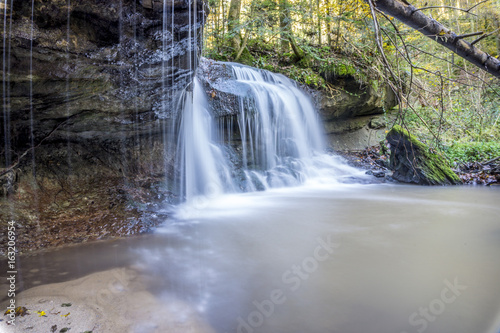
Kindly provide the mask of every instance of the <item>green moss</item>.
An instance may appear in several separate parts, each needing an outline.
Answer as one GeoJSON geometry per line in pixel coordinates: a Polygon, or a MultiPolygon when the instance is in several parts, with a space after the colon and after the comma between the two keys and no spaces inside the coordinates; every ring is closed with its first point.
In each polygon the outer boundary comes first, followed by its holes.
{"type": "Polygon", "coordinates": [[[425,144],[419,141],[416,137],[411,134],[405,129],[399,125],[396,124],[390,131],[387,136],[392,136],[396,135],[401,136],[405,138],[410,142],[412,146],[418,149],[424,150],[429,148],[425,145],[425,144]]]}
{"type": "Polygon", "coordinates": [[[313,88],[320,89],[326,87],[326,83],[323,77],[321,76],[311,68],[301,68],[293,66],[285,70],[279,71],[286,75],[290,78],[298,82],[309,86],[313,88]]]}
{"type": "Polygon", "coordinates": [[[395,171],[396,179],[405,181],[431,185],[446,184],[457,184],[461,183],[460,179],[451,169],[444,157],[420,141],[399,125],[395,125],[387,135],[387,139],[391,145],[391,165],[395,171]]]}
{"type": "Polygon", "coordinates": [[[237,61],[239,63],[246,65],[252,66],[255,60],[255,59],[247,48],[245,48],[237,61]]]}
{"type": "Polygon", "coordinates": [[[355,67],[351,64],[344,62],[336,62],[338,63],[333,63],[331,67],[330,68],[336,75],[341,76],[353,76],[355,75],[357,71],[355,67]]]}

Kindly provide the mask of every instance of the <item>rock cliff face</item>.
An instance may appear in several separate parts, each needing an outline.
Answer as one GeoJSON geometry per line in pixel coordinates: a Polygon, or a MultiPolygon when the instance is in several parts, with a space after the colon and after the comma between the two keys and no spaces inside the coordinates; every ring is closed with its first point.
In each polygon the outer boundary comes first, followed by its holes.
{"type": "MultiPolygon", "coordinates": [[[[172,113],[177,112],[175,101],[178,94],[190,83],[198,61],[197,54],[201,44],[200,36],[206,12],[201,0],[190,6],[188,0],[41,0],[34,1],[14,0],[12,6],[3,4],[0,30],[3,34],[2,52],[4,56],[2,69],[3,85],[0,144],[0,183],[3,195],[10,193],[10,197],[1,201],[2,220],[13,219],[26,226],[35,221],[51,219],[65,220],[61,216],[80,216],[88,220],[105,221],[101,229],[113,229],[114,206],[126,206],[130,198],[151,197],[153,192],[150,187],[170,172],[171,156],[165,156],[164,130],[172,113]]],[[[92,233],[84,229],[71,231],[83,237],[92,233]]]]}
{"type": "Polygon", "coordinates": [[[391,111],[397,104],[396,96],[388,86],[380,83],[377,87],[359,82],[349,75],[341,77],[326,77],[336,90],[329,92],[311,92],[322,119],[331,149],[339,151],[359,151],[371,146],[376,145],[385,138],[386,124],[392,119],[391,111]]]}

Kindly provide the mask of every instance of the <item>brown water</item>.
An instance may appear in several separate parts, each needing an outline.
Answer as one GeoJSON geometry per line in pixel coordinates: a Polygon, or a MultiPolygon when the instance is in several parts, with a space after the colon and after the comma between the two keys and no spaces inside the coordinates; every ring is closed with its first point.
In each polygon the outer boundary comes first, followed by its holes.
{"type": "Polygon", "coordinates": [[[149,289],[160,299],[167,302],[175,298],[187,302],[201,314],[217,332],[316,333],[400,333],[404,332],[469,333],[499,333],[500,326],[500,188],[470,187],[427,187],[384,185],[349,185],[317,186],[304,187],[221,197],[179,209],[175,219],[170,220],[153,235],[120,241],[97,243],[60,250],[21,259],[23,287],[71,279],[109,268],[132,265],[151,278],[149,289]]]}

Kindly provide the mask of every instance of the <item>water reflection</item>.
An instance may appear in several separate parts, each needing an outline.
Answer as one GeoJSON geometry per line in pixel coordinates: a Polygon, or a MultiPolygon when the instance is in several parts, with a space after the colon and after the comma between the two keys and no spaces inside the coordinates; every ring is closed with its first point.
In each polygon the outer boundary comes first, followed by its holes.
{"type": "Polygon", "coordinates": [[[203,316],[217,332],[264,332],[311,333],[337,332],[341,333],[380,332],[480,332],[495,333],[499,332],[500,290],[497,285],[500,278],[500,233],[499,208],[500,189],[493,188],[396,186],[392,185],[338,185],[333,188],[318,185],[293,189],[282,189],[217,198],[187,216],[180,213],[177,219],[169,221],[153,235],[126,240],[81,246],[22,259],[24,286],[29,287],[37,280],[42,283],[62,281],[113,267],[130,266],[148,278],[148,290],[166,304],[175,300],[182,300],[203,316]]]}

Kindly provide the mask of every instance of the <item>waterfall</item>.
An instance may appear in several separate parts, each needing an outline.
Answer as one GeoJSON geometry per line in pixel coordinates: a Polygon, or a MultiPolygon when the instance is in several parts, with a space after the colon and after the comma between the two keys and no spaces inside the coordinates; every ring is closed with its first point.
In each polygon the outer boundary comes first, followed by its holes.
{"type": "Polygon", "coordinates": [[[238,83],[248,87],[247,95],[240,99],[240,111],[238,117],[238,125],[241,136],[243,155],[243,165],[246,176],[247,190],[255,188],[297,185],[308,178],[314,157],[324,153],[325,147],[322,130],[312,103],[306,95],[290,80],[283,76],[245,66],[233,65],[232,69],[238,83]]]}
{"type": "Polygon", "coordinates": [[[208,105],[205,94],[198,80],[194,79],[192,91],[186,90],[181,97],[181,102],[184,106],[180,117],[180,124],[178,132],[177,169],[180,170],[180,191],[181,197],[189,201],[197,196],[204,195],[215,195],[220,193],[234,190],[227,161],[220,146],[215,143],[215,130],[213,118],[208,109],[208,105]]]}
{"type": "Polygon", "coordinates": [[[177,167],[180,173],[177,193],[188,202],[194,198],[202,196],[209,198],[220,193],[244,192],[267,189],[277,187],[294,186],[315,180],[337,182],[344,176],[351,176],[359,171],[342,162],[341,158],[327,154],[323,131],[317,114],[308,96],[298,88],[295,82],[281,75],[237,64],[225,64],[232,67],[233,79],[238,86],[239,100],[239,110],[231,117],[222,117],[217,120],[214,116],[214,110],[210,110],[206,95],[199,81],[195,79],[192,87],[184,92],[181,98],[183,109],[174,123],[177,128],[177,167]],[[238,134],[241,140],[240,147],[235,149],[231,143],[232,138],[238,134]]]}

